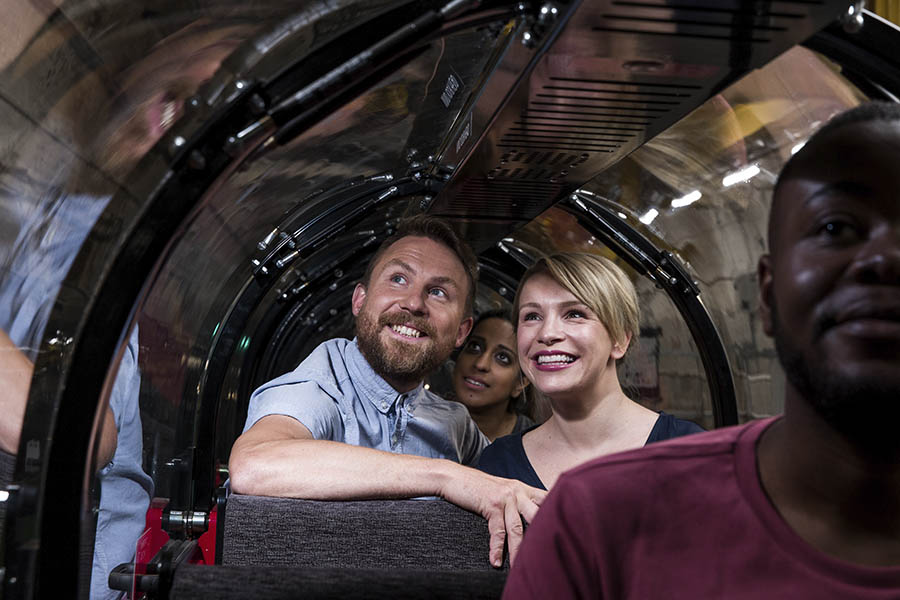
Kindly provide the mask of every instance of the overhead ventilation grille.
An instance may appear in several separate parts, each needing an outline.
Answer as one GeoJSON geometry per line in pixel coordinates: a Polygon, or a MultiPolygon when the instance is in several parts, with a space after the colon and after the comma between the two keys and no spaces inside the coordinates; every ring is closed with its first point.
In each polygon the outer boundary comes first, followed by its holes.
{"type": "Polygon", "coordinates": [[[685,37],[705,39],[763,43],[771,43],[773,35],[787,32],[793,24],[806,18],[808,7],[825,4],[824,0],[785,0],[780,2],[754,3],[750,5],[728,6],[728,2],[710,2],[706,5],[698,4],[624,1],[612,1],[613,10],[601,14],[602,24],[592,27],[593,31],[601,32],[685,37]]]}
{"type": "Polygon", "coordinates": [[[548,197],[557,197],[563,190],[563,186],[559,183],[528,180],[500,180],[476,177],[466,180],[456,197],[453,211],[468,215],[473,221],[479,218],[496,219],[520,219],[526,215],[542,210],[548,197]]]}
{"type": "Polygon", "coordinates": [[[566,172],[560,172],[559,162],[574,168],[595,153],[614,153],[626,144],[637,142],[650,124],[690,99],[701,86],[600,79],[584,79],[551,77],[514,122],[502,134],[497,146],[507,151],[498,166],[488,176],[541,179],[554,176],[566,176],[566,172]],[[548,164],[553,172],[549,175],[536,168],[536,164],[548,164]],[[514,169],[506,163],[520,163],[514,169]]]}
{"type": "Polygon", "coordinates": [[[750,71],[761,66],[832,22],[849,3],[845,0],[596,0],[569,4],[578,6],[550,50],[529,65],[531,70],[512,89],[507,85],[509,74],[526,63],[523,46],[511,46],[503,67],[495,69],[504,83],[486,87],[478,101],[483,129],[471,137],[478,140],[464,156],[452,156],[453,175],[428,208],[432,213],[481,223],[467,233],[473,236],[496,237],[506,228],[499,222],[492,228],[489,219],[521,213],[518,220],[533,218],[562,197],[590,181],[750,71]]]}
{"type": "Polygon", "coordinates": [[[484,218],[516,218],[515,214],[545,206],[548,198],[554,198],[565,192],[568,176],[589,161],[621,151],[624,146],[635,147],[643,141],[645,133],[655,120],[673,111],[684,112],[679,106],[703,89],[699,85],[604,79],[549,77],[520,113],[504,130],[496,144],[502,154],[497,164],[482,176],[468,179],[461,187],[454,202],[453,214],[477,214],[484,218]]]}

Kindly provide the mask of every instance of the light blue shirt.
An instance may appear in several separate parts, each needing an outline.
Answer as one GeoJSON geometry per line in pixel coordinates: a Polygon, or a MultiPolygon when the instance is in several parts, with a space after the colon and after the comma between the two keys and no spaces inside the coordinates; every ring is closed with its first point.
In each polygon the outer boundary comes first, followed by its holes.
{"type": "Polygon", "coordinates": [[[474,465],[488,441],[479,430],[462,404],[444,399],[425,389],[422,384],[410,392],[400,394],[372,369],[359,350],[357,342],[338,338],[322,343],[293,371],[264,384],[251,395],[244,432],[260,419],[269,415],[284,415],[294,418],[306,427],[316,439],[335,441],[402,454],[448,459],[467,465],[474,465]]]}
{"type": "Polygon", "coordinates": [[[138,328],[135,327],[121,361],[109,401],[117,427],[117,446],[112,460],[99,471],[98,476],[101,486],[101,499],[97,522],[91,584],[91,600],[117,598],[119,593],[108,589],[108,577],[111,570],[120,564],[133,560],[137,541],[145,527],[145,518],[153,488],[153,481],[142,469],[143,449],[139,402],[140,374],[138,367],[138,328]]]}

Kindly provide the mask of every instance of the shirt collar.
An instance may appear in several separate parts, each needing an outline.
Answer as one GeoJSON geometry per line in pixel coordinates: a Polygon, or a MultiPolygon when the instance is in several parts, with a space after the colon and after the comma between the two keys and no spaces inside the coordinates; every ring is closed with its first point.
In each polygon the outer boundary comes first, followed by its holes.
{"type": "Polygon", "coordinates": [[[395,389],[373,370],[371,366],[362,354],[358,346],[357,337],[347,346],[346,359],[349,374],[358,395],[367,400],[381,413],[388,413],[399,398],[404,397],[408,408],[411,409],[425,391],[423,381],[417,387],[403,394],[398,393],[395,389]]]}

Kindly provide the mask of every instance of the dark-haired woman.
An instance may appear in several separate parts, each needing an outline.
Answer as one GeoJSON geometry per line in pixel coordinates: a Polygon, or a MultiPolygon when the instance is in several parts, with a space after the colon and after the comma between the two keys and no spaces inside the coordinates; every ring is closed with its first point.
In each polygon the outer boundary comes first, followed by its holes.
{"type": "Polygon", "coordinates": [[[453,373],[453,384],[457,400],[466,406],[479,429],[492,441],[499,437],[524,430],[534,425],[534,421],[523,412],[528,382],[522,375],[517,357],[514,327],[508,316],[503,311],[493,311],[480,315],[457,358],[453,373]]]}

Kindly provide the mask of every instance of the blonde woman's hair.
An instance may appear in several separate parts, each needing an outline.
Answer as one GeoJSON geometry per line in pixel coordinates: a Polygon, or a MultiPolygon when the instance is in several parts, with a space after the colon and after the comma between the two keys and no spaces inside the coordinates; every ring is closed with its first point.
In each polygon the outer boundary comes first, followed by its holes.
{"type": "Polygon", "coordinates": [[[624,344],[629,336],[633,337],[639,333],[640,313],[636,291],[632,282],[624,272],[610,260],[599,255],[572,252],[555,254],[540,259],[526,271],[519,284],[512,308],[513,324],[518,327],[521,290],[529,279],[538,274],[546,274],[593,311],[605,327],[614,343],[624,344]]]}

